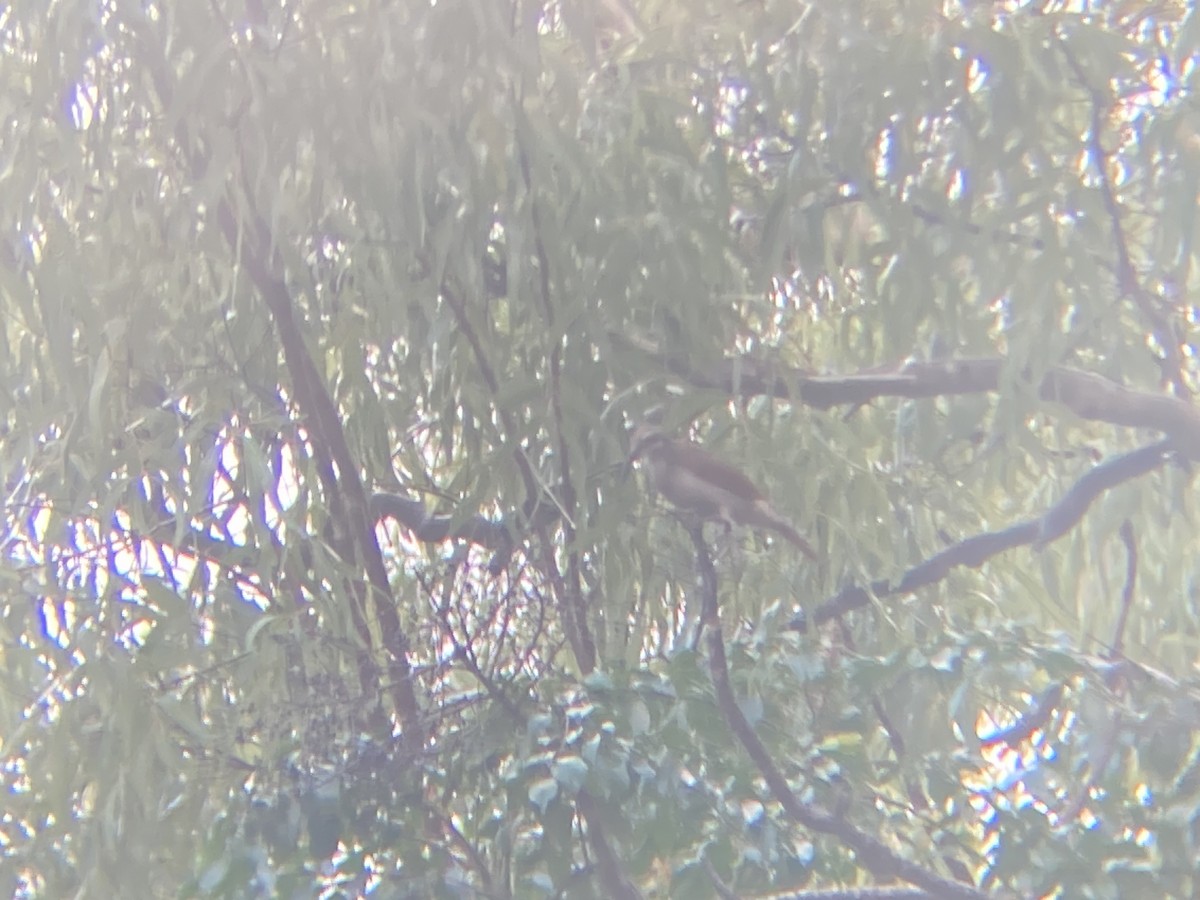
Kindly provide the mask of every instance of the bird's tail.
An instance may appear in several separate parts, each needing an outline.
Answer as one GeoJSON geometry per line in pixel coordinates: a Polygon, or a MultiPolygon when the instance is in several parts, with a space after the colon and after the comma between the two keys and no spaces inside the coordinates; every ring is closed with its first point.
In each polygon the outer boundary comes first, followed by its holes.
{"type": "Polygon", "coordinates": [[[791,543],[811,560],[818,561],[818,555],[814,549],[791,524],[773,509],[764,501],[760,501],[755,507],[759,517],[759,522],[762,526],[776,531],[781,534],[791,543]]]}

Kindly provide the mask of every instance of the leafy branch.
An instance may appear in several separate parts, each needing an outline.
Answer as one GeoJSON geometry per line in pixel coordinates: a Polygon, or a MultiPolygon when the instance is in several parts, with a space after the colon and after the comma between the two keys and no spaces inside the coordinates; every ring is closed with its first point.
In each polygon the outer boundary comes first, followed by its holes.
{"type": "Polygon", "coordinates": [[[706,627],[706,648],[718,707],[726,723],[754,763],[774,797],[793,820],[814,831],[835,837],[855,852],[857,858],[880,879],[898,878],[921,888],[932,896],[951,898],[979,898],[986,895],[969,885],[949,880],[928,869],[902,857],[877,838],[857,828],[841,816],[799,798],[742,712],[732,688],[719,612],[717,576],[711,553],[702,535],[702,523],[692,523],[688,529],[695,549],[701,595],[702,619],[706,627]]]}

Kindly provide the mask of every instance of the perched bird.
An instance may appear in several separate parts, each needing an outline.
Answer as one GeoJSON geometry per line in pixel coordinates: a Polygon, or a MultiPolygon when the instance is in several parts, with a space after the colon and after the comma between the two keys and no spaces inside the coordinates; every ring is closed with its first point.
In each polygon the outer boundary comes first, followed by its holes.
{"type": "Polygon", "coordinates": [[[816,561],[817,555],[811,546],[786,519],[774,510],[758,488],[741,471],[719,460],[695,444],[673,439],[656,424],[642,424],[635,429],[631,443],[630,462],[645,459],[653,486],[676,507],[693,512],[706,519],[720,519],[729,527],[736,524],[776,531],[810,558],[816,561]]]}

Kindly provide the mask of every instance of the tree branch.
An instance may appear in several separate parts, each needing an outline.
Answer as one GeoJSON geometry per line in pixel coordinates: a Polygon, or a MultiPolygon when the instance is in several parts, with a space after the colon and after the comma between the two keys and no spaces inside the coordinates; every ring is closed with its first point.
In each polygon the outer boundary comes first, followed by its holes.
{"type": "Polygon", "coordinates": [[[943,580],[954,569],[961,566],[978,568],[998,553],[1026,544],[1039,551],[1080,521],[1090,505],[1104,491],[1159,468],[1175,448],[1173,440],[1165,439],[1098,464],[1081,477],[1062,498],[1038,518],[1027,520],[999,531],[982,533],[962,540],[907,570],[898,582],[876,581],[867,586],[851,585],[820,604],[811,614],[801,611],[789,623],[790,629],[803,631],[848,612],[868,605],[872,595],[878,597],[909,593],[943,580]]]}
{"type": "Polygon", "coordinates": [[[857,859],[878,878],[897,878],[919,887],[934,897],[959,898],[981,898],[986,896],[972,886],[947,879],[898,855],[880,840],[860,830],[842,818],[814,805],[801,801],[795,794],[738,705],[730,680],[718,606],[717,578],[711,554],[703,538],[701,522],[687,526],[695,548],[700,581],[703,621],[706,626],[706,643],[717,704],[727,724],[758,769],[772,794],[791,818],[814,831],[834,836],[855,852],[857,859]]]}
{"type": "MultiPolygon", "coordinates": [[[[371,639],[365,620],[369,609],[379,624],[382,646],[388,657],[388,683],[397,712],[403,724],[403,739],[413,748],[424,742],[419,729],[420,711],[412,681],[408,640],[402,629],[357,464],[345,438],[340,415],[309,354],[295,317],[290,293],[284,281],[272,272],[271,247],[275,246],[265,222],[251,209],[248,214],[250,235],[243,235],[228,199],[220,201],[218,218],[228,245],[243,258],[249,275],[270,310],[284,352],[284,361],[291,378],[295,402],[306,421],[319,473],[329,501],[335,537],[347,562],[359,561],[365,569],[368,589],[364,591],[360,575],[349,579],[354,602],[351,609],[358,631],[371,639]]],[[[360,670],[367,683],[378,687],[379,680],[368,671],[374,665],[364,658],[360,670]]]]}
{"type": "MultiPolygon", "coordinates": [[[[382,492],[371,495],[369,503],[372,515],[376,518],[393,518],[410,531],[417,540],[426,543],[438,543],[449,540],[463,540],[500,553],[510,550],[516,525],[505,520],[494,521],[478,514],[465,519],[452,515],[431,515],[422,501],[382,492]]],[[[533,520],[522,523],[525,527],[532,530],[550,525],[561,515],[553,505],[542,505],[535,511],[533,520]]]]}
{"type": "Polygon", "coordinates": [[[1032,706],[1013,723],[983,738],[984,743],[991,744],[1002,743],[1010,745],[1020,744],[1037,730],[1046,727],[1054,710],[1061,704],[1064,693],[1064,686],[1060,681],[1050,685],[1035,698],[1032,706]]]}
{"type": "Polygon", "coordinates": [[[1122,592],[1121,606],[1108,654],[1111,659],[1119,659],[1123,653],[1124,635],[1133,601],[1138,565],[1137,547],[1131,522],[1127,519],[1121,526],[1120,534],[1127,556],[1126,578],[1122,592]]]}
{"type": "MultiPolygon", "coordinates": [[[[475,329],[467,316],[464,301],[448,284],[442,284],[441,295],[453,312],[461,332],[466,336],[480,372],[492,395],[496,396],[499,392],[499,382],[475,329]]],[[[512,453],[526,492],[526,511],[530,516],[539,505],[539,495],[538,484],[528,460],[517,445],[512,453]]],[[[497,406],[496,410],[506,438],[515,441],[516,429],[506,408],[497,406]]]]}
{"type": "Polygon", "coordinates": [[[576,807],[587,828],[587,836],[596,856],[596,869],[605,890],[605,895],[616,900],[642,900],[642,894],[630,880],[623,870],[620,860],[609,842],[599,819],[598,811],[589,793],[585,790],[580,790],[575,799],[576,807]]]}
{"type": "MultiPolygon", "coordinates": [[[[614,343],[642,352],[694,387],[715,389],[740,397],[763,395],[824,410],[843,405],[864,404],[886,396],[915,399],[997,392],[1008,362],[1003,358],[975,358],[934,361],[909,361],[887,370],[845,375],[819,375],[797,368],[770,364],[754,358],[726,358],[699,368],[680,355],[667,353],[649,341],[611,334],[614,343]]],[[[1190,458],[1200,459],[1200,409],[1177,397],[1127,388],[1100,375],[1067,366],[1051,366],[1041,374],[1037,393],[1043,401],[1058,403],[1084,419],[1128,427],[1153,429],[1176,439],[1178,449],[1190,458]]],[[[1021,376],[1032,379],[1035,373],[1025,370],[1021,376]]]]}
{"type": "Polygon", "coordinates": [[[1179,346],[1179,339],[1167,318],[1154,306],[1151,298],[1139,282],[1122,221],[1121,209],[1110,174],[1109,153],[1104,149],[1101,136],[1104,129],[1102,109],[1105,105],[1101,90],[1094,86],[1065,40],[1060,47],[1068,63],[1090,100],[1090,123],[1086,143],[1090,160],[1095,170],[1105,211],[1110,223],[1117,260],[1117,286],[1123,296],[1130,299],[1143,316],[1164,356],[1157,360],[1163,380],[1172,386],[1178,398],[1191,396],[1183,376],[1184,365],[1179,346]]]}

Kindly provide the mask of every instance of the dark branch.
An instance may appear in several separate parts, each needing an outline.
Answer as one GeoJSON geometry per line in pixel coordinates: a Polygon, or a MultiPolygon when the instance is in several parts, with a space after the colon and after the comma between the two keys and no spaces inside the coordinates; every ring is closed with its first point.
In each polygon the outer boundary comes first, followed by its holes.
{"type": "Polygon", "coordinates": [[[1162,440],[1099,464],[1084,474],[1058,503],[1048,509],[1041,517],[1022,522],[1000,531],[983,533],[962,540],[909,569],[898,582],[876,581],[867,586],[851,585],[820,604],[812,613],[802,612],[792,619],[789,628],[802,631],[818,626],[845,613],[869,605],[872,595],[879,597],[908,593],[941,581],[954,569],[961,566],[977,568],[999,553],[1026,544],[1040,550],[1059,537],[1080,521],[1090,505],[1104,491],[1152,471],[1164,464],[1174,447],[1171,440],[1162,440]]]}
{"type": "Polygon", "coordinates": [[[620,860],[609,842],[599,819],[598,811],[589,793],[585,790],[580,790],[576,797],[576,806],[586,826],[588,839],[595,853],[596,868],[605,890],[605,895],[616,900],[641,900],[642,894],[633,884],[625,873],[620,860]]]}
{"type": "Polygon", "coordinates": [[[1035,700],[1033,706],[1010,725],[986,736],[983,740],[987,744],[1000,743],[1015,745],[1027,740],[1036,730],[1046,727],[1054,711],[1062,702],[1064,690],[1063,683],[1054,683],[1046,688],[1035,700]]]}
{"type": "Polygon", "coordinates": [[[1103,492],[1159,468],[1166,460],[1170,442],[1165,440],[1135,450],[1097,465],[1080,477],[1064,497],[1042,516],[1037,537],[1033,544],[1034,550],[1040,550],[1078,523],[1092,502],[1103,492]]]}
{"type": "Polygon", "coordinates": [[[717,704],[727,724],[758,769],[771,792],[790,818],[812,830],[833,836],[855,852],[856,858],[878,878],[897,878],[919,887],[934,897],[961,898],[981,898],[986,895],[969,885],[949,880],[899,855],[880,840],[860,830],[842,818],[799,799],[742,712],[732,688],[721,627],[717,595],[717,578],[711,554],[703,538],[701,523],[687,527],[695,548],[700,582],[703,621],[706,626],[706,645],[717,704]]]}
{"type": "MultiPolygon", "coordinates": [[[[467,314],[464,301],[448,284],[443,284],[441,293],[443,298],[454,314],[460,330],[467,339],[479,370],[493,396],[499,393],[499,381],[480,339],[467,314]]],[[[512,456],[521,476],[526,494],[527,513],[531,514],[539,505],[540,493],[537,480],[528,459],[517,445],[512,456]]],[[[501,405],[496,405],[496,411],[503,429],[505,438],[516,443],[515,438],[518,432],[507,409],[501,405]]]]}
{"type": "MultiPolygon", "coordinates": [[[[691,385],[745,397],[764,395],[824,410],[843,405],[864,404],[883,397],[926,398],[997,392],[1008,362],[1000,357],[906,362],[890,369],[846,375],[816,375],[798,368],[772,365],[753,358],[727,358],[700,368],[681,355],[668,353],[649,342],[613,334],[612,341],[645,354],[691,385]]],[[[1134,428],[1151,428],[1175,439],[1177,448],[1190,457],[1200,459],[1200,409],[1183,400],[1163,394],[1129,389],[1097,374],[1065,366],[1052,366],[1039,375],[1038,390],[1041,400],[1061,404],[1083,419],[1134,428]]],[[[1022,376],[1032,379],[1037,376],[1028,370],[1022,376]]]]}
{"type": "Polygon", "coordinates": [[[493,576],[504,569],[519,538],[552,525],[561,515],[557,507],[548,503],[536,506],[530,519],[519,516],[494,521],[478,514],[465,519],[449,515],[431,515],[422,501],[407,498],[394,494],[379,492],[370,497],[370,508],[375,519],[393,518],[411,532],[416,540],[426,543],[438,543],[449,540],[464,540],[494,552],[494,556],[487,569],[493,576]]]}
{"type": "Polygon", "coordinates": [[[954,218],[949,215],[933,211],[915,203],[910,206],[910,210],[915,218],[927,224],[941,226],[949,229],[987,238],[997,243],[1005,243],[1040,251],[1045,250],[1045,242],[1039,238],[997,229],[984,228],[975,223],[954,218]]]}
{"type": "Polygon", "coordinates": [[[499,551],[510,546],[509,524],[503,521],[494,521],[478,515],[463,519],[448,515],[430,515],[423,502],[393,494],[379,492],[372,495],[370,501],[371,513],[376,519],[388,517],[396,520],[412,533],[415,539],[424,543],[438,543],[449,540],[464,540],[490,550],[499,551]]]}
{"type": "MultiPolygon", "coordinates": [[[[309,428],[316,464],[329,501],[335,546],[348,562],[357,562],[366,573],[366,586],[357,573],[347,581],[354,600],[350,610],[359,633],[369,636],[368,615],[378,622],[383,647],[388,655],[388,681],[396,710],[404,726],[404,740],[415,746],[423,742],[418,726],[420,713],[408,660],[409,644],[401,624],[376,535],[358,465],[348,445],[338,410],[308,351],[294,312],[291,294],[285,282],[275,272],[276,261],[270,249],[276,245],[265,222],[252,209],[247,216],[248,235],[242,235],[231,203],[222,199],[217,213],[226,242],[236,251],[242,251],[246,269],[272,315],[282,348],[296,403],[309,428]]],[[[364,653],[359,667],[364,683],[377,686],[379,680],[373,675],[374,662],[364,653]]]]}

